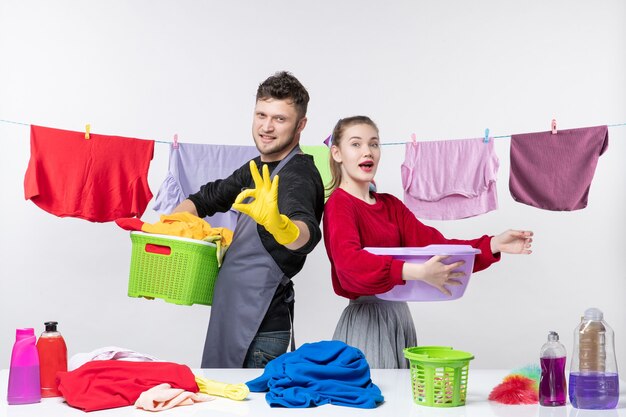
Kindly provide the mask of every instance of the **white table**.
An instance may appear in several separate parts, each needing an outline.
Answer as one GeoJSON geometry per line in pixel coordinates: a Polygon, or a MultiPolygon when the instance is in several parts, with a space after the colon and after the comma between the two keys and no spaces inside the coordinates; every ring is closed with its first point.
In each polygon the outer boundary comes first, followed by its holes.
{"type": "MultiPolygon", "coordinates": [[[[303,409],[281,408],[270,408],[266,402],[263,393],[251,393],[245,401],[234,401],[219,397],[213,401],[180,407],[157,413],[126,407],[87,413],[69,406],[60,398],[43,399],[41,403],[25,405],[8,405],[6,401],[8,370],[0,370],[0,417],[48,417],[89,416],[95,417],[156,416],[168,417],[179,416],[211,417],[222,416],[251,416],[260,417],[267,416],[282,417],[319,416],[345,417],[356,416],[387,416],[398,417],[421,416],[452,417],[528,417],[532,416],[547,417],[610,417],[626,416],[626,382],[620,380],[620,401],[616,409],[599,411],[574,409],[569,405],[562,407],[542,407],[538,405],[527,405],[509,406],[487,401],[488,394],[510,372],[505,370],[475,370],[470,368],[468,383],[468,392],[465,406],[450,408],[439,408],[420,406],[413,403],[411,389],[409,370],[371,370],[372,380],[381,389],[386,401],[375,409],[361,409],[328,405],[303,409]]],[[[246,369],[201,369],[193,372],[221,382],[232,383],[245,382],[261,375],[262,370],[246,369]]]]}

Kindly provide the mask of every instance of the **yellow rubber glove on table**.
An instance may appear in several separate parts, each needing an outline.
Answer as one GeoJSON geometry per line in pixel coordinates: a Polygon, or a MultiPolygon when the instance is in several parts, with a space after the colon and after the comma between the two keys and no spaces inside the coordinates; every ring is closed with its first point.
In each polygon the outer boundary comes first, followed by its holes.
{"type": "Polygon", "coordinates": [[[250,170],[255,184],[255,188],[242,191],[237,197],[232,207],[233,208],[249,216],[271,233],[279,244],[286,245],[293,242],[299,237],[300,231],[298,227],[286,216],[280,213],[278,207],[278,188],[279,178],[276,174],[271,181],[268,167],[265,164],[262,169],[263,177],[259,174],[258,169],[253,159],[250,163],[250,170]],[[248,203],[241,203],[248,197],[255,199],[248,203]]]}
{"type": "Polygon", "coordinates": [[[250,391],[245,383],[231,384],[220,382],[196,375],[194,375],[200,393],[201,393],[223,397],[239,401],[244,400],[248,395],[250,391]]]}

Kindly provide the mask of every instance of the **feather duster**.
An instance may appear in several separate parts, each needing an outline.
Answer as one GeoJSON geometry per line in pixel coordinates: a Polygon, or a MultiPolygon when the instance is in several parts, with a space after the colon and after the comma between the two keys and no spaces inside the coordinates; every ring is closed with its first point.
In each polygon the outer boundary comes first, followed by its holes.
{"type": "Polygon", "coordinates": [[[510,374],[504,378],[502,382],[492,390],[488,398],[491,401],[495,401],[504,404],[512,405],[521,404],[533,404],[538,403],[538,387],[541,371],[539,367],[535,365],[530,365],[515,370],[510,374]]]}

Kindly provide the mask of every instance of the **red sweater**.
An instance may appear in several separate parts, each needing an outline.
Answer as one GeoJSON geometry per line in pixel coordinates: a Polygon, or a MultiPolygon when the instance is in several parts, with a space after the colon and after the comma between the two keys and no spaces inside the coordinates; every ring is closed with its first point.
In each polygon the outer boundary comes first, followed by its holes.
{"type": "Polygon", "coordinates": [[[403,285],[402,272],[404,261],[394,259],[390,256],[374,255],[362,249],[366,247],[422,247],[432,244],[467,244],[482,251],[476,255],[473,271],[476,272],[484,269],[500,259],[499,254],[493,255],[490,248],[491,237],[486,235],[472,240],[447,239],[439,231],[420,222],[399,199],[389,194],[373,193],[376,203],[372,205],[352,196],[342,189],[336,189],[329,198],[325,206],[323,223],[324,241],[331,265],[331,272],[334,291],[341,296],[352,299],[365,295],[381,294],[390,290],[396,285],[403,285]]]}

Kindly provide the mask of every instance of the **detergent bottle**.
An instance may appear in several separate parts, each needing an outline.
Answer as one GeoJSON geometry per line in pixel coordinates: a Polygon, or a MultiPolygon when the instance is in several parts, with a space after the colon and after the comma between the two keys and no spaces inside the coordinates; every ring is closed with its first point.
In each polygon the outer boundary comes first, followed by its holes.
{"type": "Polygon", "coordinates": [[[41,397],[56,397],[61,396],[56,379],[57,372],[62,371],[67,371],[67,350],[65,342],[60,332],[57,331],[58,322],[54,321],[44,323],[46,330],[42,333],[37,342],[37,349],[39,358],[40,368],[41,397]]]}
{"type": "Polygon", "coordinates": [[[559,336],[557,332],[550,331],[548,335],[548,340],[542,347],[540,352],[541,374],[539,386],[539,403],[543,406],[562,406],[566,404],[566,380],[565,376],[566,354],[565,348],[559,341],[559,336]]]}
{"type": "Polygon", "coordinates": [[[590,308],[585,311],[580,323],[574,331],[574,347],[570,370],[569,389],[570,401],[573,407],[581,409],[611,409],[616,407],[619,397],[619,382],[614,345],[614,332],[604,320],[602,311],[596,308],[590,308]]]}
{"type": "Polygon", "coordinates": [[[12,351],[9,375],[7,396],[8,405],[36,403],[41,401],[39,370],[39,361],[35,343],[36,339],[33,328],[21,328],[16,330],[16,339],[12,351]]]}

